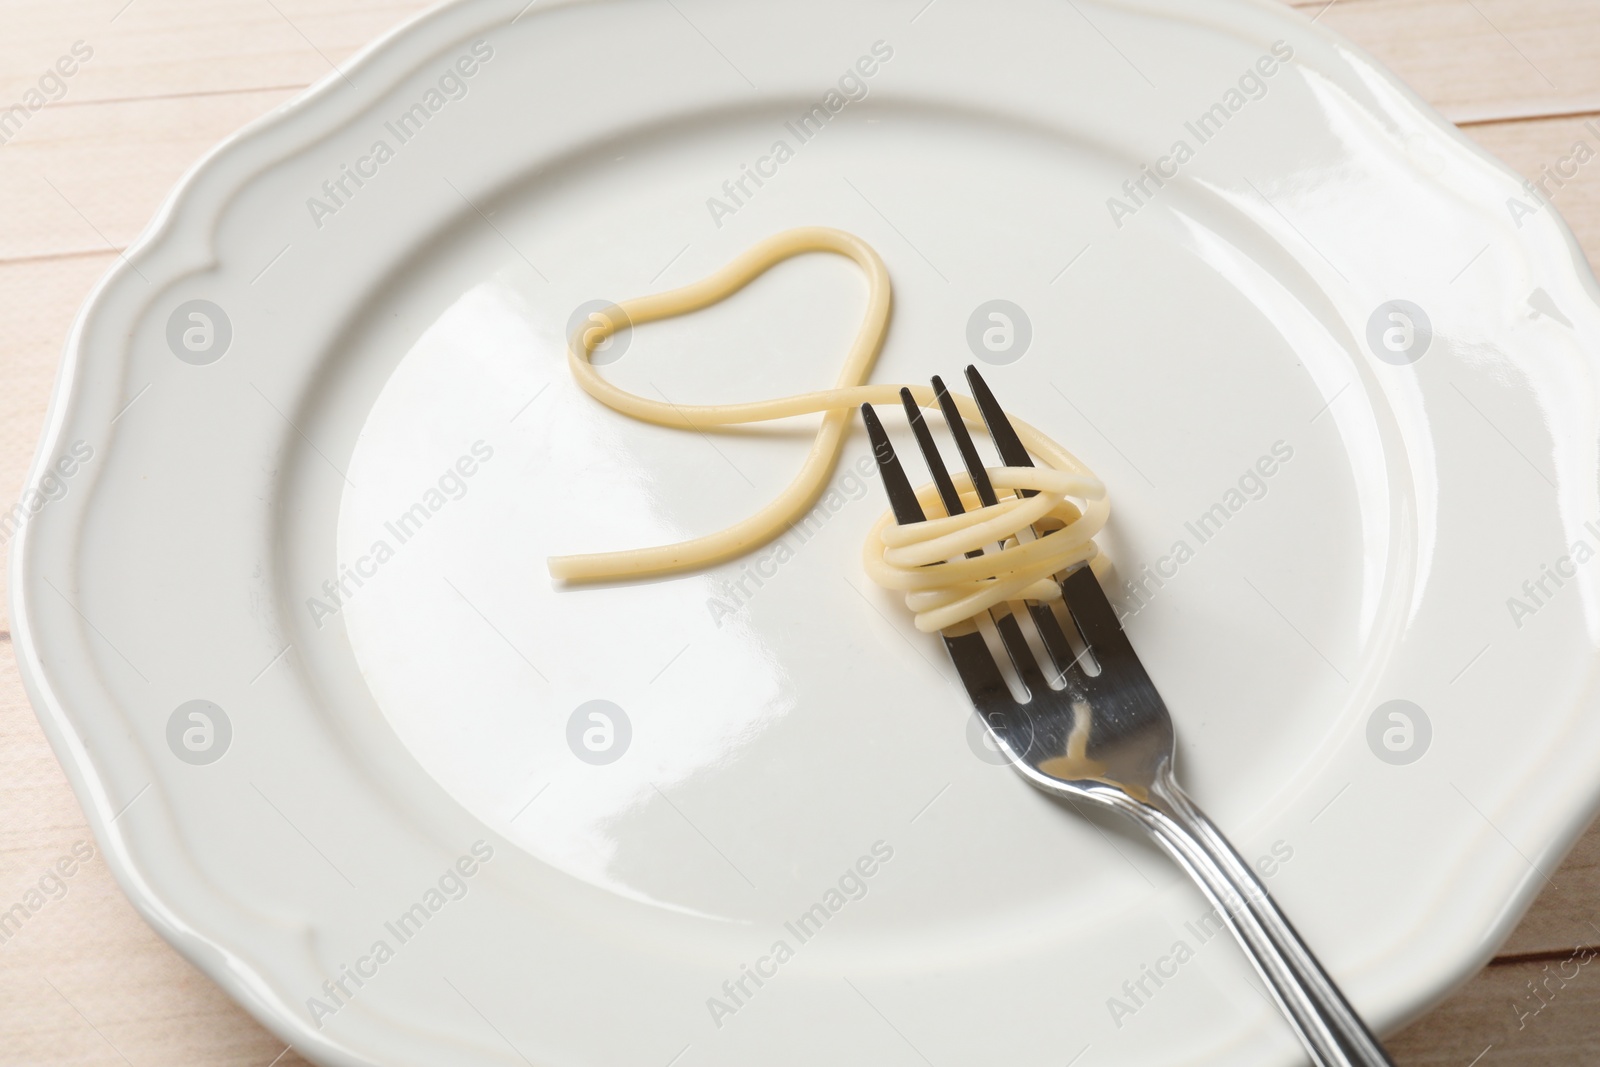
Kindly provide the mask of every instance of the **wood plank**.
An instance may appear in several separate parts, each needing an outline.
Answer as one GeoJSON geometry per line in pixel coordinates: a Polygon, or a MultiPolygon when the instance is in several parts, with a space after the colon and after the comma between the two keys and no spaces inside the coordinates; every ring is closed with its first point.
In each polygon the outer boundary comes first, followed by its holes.
{"type": "Polygon", "coordinates": [[[273,0],[214,0],[94,0],[65,8],[55,4],[9,5],[0,47],[0,202],[8,206],[8,223],[0,232],[0,260],[58,255],[125,247],[142,229],[165,194],[188,167],[227,135],[323,78],[378,36],[429,5],[419,0],[273,0]],[[29,110],[29,92],[47,101],[38,111],[29,110]]]}
{"type": "Polygon", "coordinates": [[[1333,0],[1292,0],[1292,6],[1363,46],[1454,122],[1465,123],[1545,115],[1600,112],[1600,19],[1595,18],[1595,0],[1333,0]]]}
{"type": "Polygon", "coordinates": [[[260,91],[96,104],[43,113],[4,148],[0,177],[0,202],[13,206],[6,226],[0,233],[0,261],[76,255],[124,248],[138,236],[177,181],[196,161],[232,132],[294,96],[294,90],[260,91]]]}
{"type": "Polygon", "coordinates": [[[1533,182],[1544,181],[1551,194],[1550,202],[1573,229],[1592,264],[1600,263],[1600,115],[1588,118],[1551,119],[1476,125],[1465,130],[1480,145],[1533,182]],[[1595,155],[1586,162],[1577,161],[1585,154],[1574,150],[1582,143],[1595,155]],[[1576,173],[1576,177],[1562,178],[1562,173],[1576,173]]]}
{"type": "MultiPolygon", "coordinates": [[[[1582,946],[1600,948],[1600,822],[1595,822],[1579,840],[1512,935],[1498,952],[1501,959],[1549,955],[1582,946]]],[[[1596,1036],[1600,1039],[1600,1025],[1596,1026],[1596,1036]]]]}
{"type": "Polygon", "coordinates": [[[1539,1067],[1596,1064],[1600,1057],[1600,958],[1567,950],[1546,958],[1493,965],[1437,1010],[1391,1039],[1388,1044],[1398,1067],[1539,1067]]]}
{"type": "Polygon", "coordinates": [[[74,106],[100,101],[305,86],[323,77],[378,36],[429,5],[421,0],[271,0],[208,0],[81,0],[75,3],[7,4],[4,34],[0,34],[0,71],[8,72],[0,87],[0,101],[10,103],[80,40],[93,54],[69,80],[59,105],[74,106]]]}

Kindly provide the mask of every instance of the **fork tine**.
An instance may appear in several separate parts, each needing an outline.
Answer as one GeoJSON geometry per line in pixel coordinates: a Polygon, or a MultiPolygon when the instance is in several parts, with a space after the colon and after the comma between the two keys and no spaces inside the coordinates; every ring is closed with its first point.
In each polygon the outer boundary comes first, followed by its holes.
{"type": "Polygon", "coordinates": [[[953,398],[938,375],[932,377],[932,386],[944,417],[981,501],[987,506],[993,506],[998,502],[991,482],[953,398]]]}
{"type": "Polygon", "coordinates": [[[871,405],[862,404],[861,411],[894,515],[899,525],[925,521],[925,515],[882,425],[871,405]]]}
{"type": "Polygon", "coordinates": [[[907,418],[948,515],[952,516],[964,513],[964,507],[942,457],[937,448],[925,419],[909,388],[901,388],[900,395],[907,418]]]}
{"type": "MultiPolygon", "coordinates": [[[[944,636],[944,643],[975,707],[981,712],[1012,709],[1013,703],[1008,685],[981,633],[973,631],[955,636],[944,636]]],[[[902,525],[924,521],[925,515],[878,417],[870,404],[862,404],[861,412],[896,520],[902,525]]],[[[926,453],[944,469],[936,449],[928,448],[926,453]]],[[[928,430],[924,422],[918,437],[920,445],[928,430]]]]}
{"type": "MultiPolygon", "coordinates": [[[[975,366],[970,364],[966,369],[966,377],[987,429],[1004,463],[1013,467],[1032,467],[1033,462],[1012,425],[975,366]]],[[[1024,496],[1034,496],[1033,490],[1021,490],[1024,496]]]]}
{"type": "MultiPolygon", "coordinates": [[[[1008,466],[1031,467],[1033,462],[1004,412],[974,365],[969,365],[966,371],[968,381],[989,433],[1002,459],[1008,466]]],[[[1059,675],[1083,674],[1080,657],[1074,656],[1067,638],[1053,612],[1044,604],[1028,603],[1028,610],[1059,675]]],[[[1019,495],[1032,496],[1034,491],[1022,490],[1019,495]]]]}
{"type": "Polygon", "coordinates": [[[1039,697],[1048,692],[1050,687],[1031,649],[1028,645],[1015,615],[1008,613],[995,618],[995,624],[1009,657],[1033,697],[1039,697]]]}
{"type": "Polygon", "coordinates": [[[994,712],[1004,713],[1013,708],[1015,703],[1011,691],[982,634],[976,630],[962,635],[944,638],[946,647],[974,706],[986,722],[994,712]]]}
{"type": "MultiPolygon", "coordinates": [[[[932,387],[944,417],[981,501],[989,507],[999,501],[963,419],[941,377],[933,376],[932,387]]],[[[1021,631],[1018,620],[1013,613],[996,611],[991,614],[1013,666],[1031,693],[1038,695],[1048,691],[1050,687],[1038,662],[1021,631]]],[[[1073,658],[1066,640],[1048,609],[1040,605],[1030,605],[1029,609],[1057,671],[1063,673],[1071,669],[1073,658]]],[[[931,438],[925,448],[932,445],[931,438]]]]}
{"type": "Polygon", "coordinates": [[[1061,584],[1066,605],[1081,634],[1097,659],[1104,665],[1109,655],[1126,656],[1138,663],[1131,646],[1111,605],[1091,568],[1086,563],[1070,573],[1061,584]]]}
{"type": "MultiPolygon", "coordinates": [[[[901,524],[925,521],[925,515],[878,416],[870,404],[862,404],[861,412],[896,520],[901,524]]],[[[998,694],[1010,697],[1003,676],[978,633],[944,639],[971,697],[978,706],[995,703],[998,694]]],[[[902,399],[919,445],[951,514],[963,513],[961,502],[929,430],[908,390],[903,390],[902,399]]],[[[1009,657],[1031,692],[1043,692],[1050,688],[1014,617],[1007,613],[996,622],[1009,657]]],[[[1067,643],[1048,608],[1030,604],[1031,614],[1058,672],[1067,673],[1076,666],[1067,643]]],[[[976,462],[976,453],[968,435],[966,450],[976,462]]],[[[980,464],[977,469],[985,476],[984,486],[992,497],[993,491],[980,464]]],[[[943,391],[942,381],[934,380],[936,392],[943,391]]]]}
{"type": "Polygon", "coordinates": [[[1030,602],[1027,606],[1042,641],[1053,662],[1058,678],[1084,674],[1080,658],[1072,653],[1070,645],[1055,616],[1048,605],[1030,602]]]}

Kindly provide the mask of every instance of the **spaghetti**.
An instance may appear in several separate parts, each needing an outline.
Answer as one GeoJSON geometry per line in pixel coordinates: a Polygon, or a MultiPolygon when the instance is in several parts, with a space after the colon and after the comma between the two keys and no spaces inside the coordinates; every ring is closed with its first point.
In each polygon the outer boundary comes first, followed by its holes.
{"type": "MultiPolygon", "coordinates": [[[[684,287],[623,302],[595,314],[596,324],[577,330],[568,345],[568,365],[577,382],[592,397],[620,413],[657,425],[696,431],[821,413],[821,425],[798,474],[776,498],[747,518],[718,532],[676,543],[622,551],[550,557],[547,564],[553,578],[574,582],[660,576],[704,569],[740,556],[779,536],[811,506],[829,480],[840,454],[851,411],[863,403],[899,404],[901,386],[866,383],[887,333],[892,290],[884,262],[866,241],[837,229],[805,226],[766,238],[709,276],[684,287]],[[679,405],[632,394],[601,377],[590,360],[592,353],[618,331],[700,310],[727,298],[782,261],[810,252],[830,252],[853,260],[868,278],[868,305],[833,388],[769,400],[726,405],[679,405]]],[[[863,553],[867,573],[877,584],[903,593],[921,631],[934,632],[962,622],[1003,601],[1060,599],[1060,589],[1051,576],[1095,556],[1094,538],[1110,511],[1104,487],[1088,468],[1048,436],[1020,421],[1012,420],[1020,440],[1046,467],[996,467],[988,471],[996,488],[1034,492],[984,507],[965,473],[954,478],[968,512],[899,527],[887,513],[875,525],[863,553]],[[1028,531],[1037,524],[1043,533],[1035,537],[1028,531]]],[[[935,485],[916,490],[927,514],[941,514],[935,485]]],[[[973,399],[958,395],[954,399],[963,417],[976,425],[981,417],[973,399]]],[[[908,387],[918,406],[937,406],[931,387],[908,387]]]]}

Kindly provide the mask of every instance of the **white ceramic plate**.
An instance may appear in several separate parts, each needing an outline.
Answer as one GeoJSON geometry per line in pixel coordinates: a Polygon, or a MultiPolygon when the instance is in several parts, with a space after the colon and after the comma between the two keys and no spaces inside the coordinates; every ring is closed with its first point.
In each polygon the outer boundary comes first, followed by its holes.
{"type": "MultiPolygon", "coordinates": [[[[804,433],[689,435],[633,424],[586,400],[565,376],[561,345],[574,309],[693,280],[763,235],[796,224],[832,224],[867,236],[889,261],[898,307],[878,381],[958,376],[975,334],[1002,402],[1085,457],[1108,481],[1127,627],[1179,724],[1181,776],[1252,860],[1363,1013],[1390,1029],[1466,977],[1507,933],[1595,806],[1600,754],[1592,679],[1600,617],[1596,564],[1596,287],[1556,215],[1360,53],[1276,5],[1231,0],[567,3],[467,0],[430,13],[206,159],[88,304],[72,336],[35,474],[54,498],[29,521],[14,560],[16,643],[33,699],[126,891],[155,927],[287,1041],[321,1064],[1288,1064],[1300,1054],[1194,890],[1139,839],[1050,802],[986,759],[953,671],[892,599],[863,584],[858,545],[882,503],[858,434],[810,531],[706,576],[571,592],[551,586],[546,554],[660,541],[722,526],[770,496],[798,464],[804,433]],[[612,763],[581,759],[595,701],[609,701],[612,763]]],[[[700,401],[773,396],[831,381],[863,296],[848,263],[816,256],[783,265],[722,307],[637,332],[605,371],[633,389],[700,401]]]]}

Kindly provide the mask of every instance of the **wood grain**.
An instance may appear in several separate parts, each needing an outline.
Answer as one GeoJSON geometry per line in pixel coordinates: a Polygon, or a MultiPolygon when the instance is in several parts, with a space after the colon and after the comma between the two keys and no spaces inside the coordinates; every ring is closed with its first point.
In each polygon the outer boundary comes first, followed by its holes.
{"type": "Polygon", "coordinates": [[[1404,1067],[1520,1067],[1600,1064],[1600,1041],[1596,1035],[1600,1009],[1600,959],[1569,949],[1531,959],[1501,962],[1486,969],[1465,989],[1388,1043],[1396,1062],[1404,1067]]]}
{"type": "Polygon", "coordinates": [[[1293,7],[1359,44],[1398,74],[1453,122],[1470,123],[1600,111],[1600,23],[1591,0],[1336,0],[1295,0],[1293,7]]]}
{"type": "MultiPolygon", "coordinates": [[[[0,144],[0,322],[0,501],[17,499],[40,430],[62,345],[84,295],[148,221],[177,178],[219,140],[345,64],[353,52],[424,6],[408,0],[81,0],[69,3],[9,3],[0,8],[0,110],[20,99],[79,42],[93,53],[64,84],[60,97],[30,116],[0,144]]],[[[305,1062],[251,1020],[141,922],[97,856],[77,868],[66,890],[0,946],[0,1067],[190,1064],[289,1067],[305,1062]]],[[[1295,0],[1292,7],[1363,45],[1498,157],[1534,180],[1565,157],[1580,138],[1600,149],[1600,129],[1584,122],[1600,114],[1600,1],[1582,0],[1295,0]]],[[[1600,944],[1600,827],[1583,837],[1495,961],[1456,995],[1390,1042],[1402,1067],[1600,1064],[1600,963],[1584,951],[1600,944]]],[[[0,573],[0,909],[16,900],[77,843],[92,843],[78,806],[22,692],[12,656],[0,573]]],[[[1593,261],[1600,262],[1600,164],[1597,160],[1561,186],[1553,198],[1593,261]]]]}

